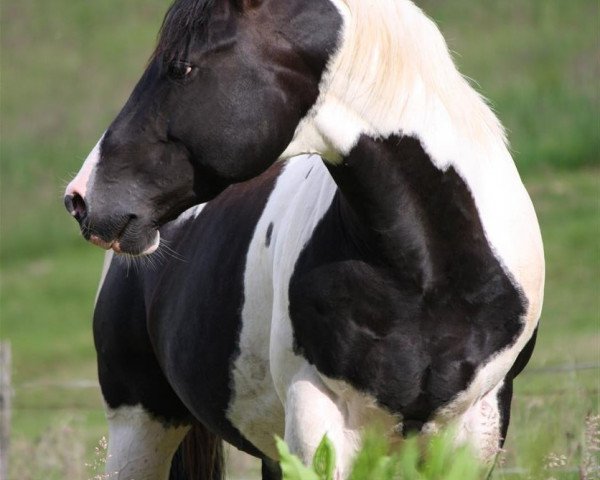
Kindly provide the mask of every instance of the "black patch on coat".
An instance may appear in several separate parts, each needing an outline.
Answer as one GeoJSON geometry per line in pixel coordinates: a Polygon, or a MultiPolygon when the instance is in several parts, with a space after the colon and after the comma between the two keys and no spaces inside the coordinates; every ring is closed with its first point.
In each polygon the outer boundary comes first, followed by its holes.
{"type": "Polygon", "coordinates": [[[269,224],[266,232],[265,245],[268,248],[270,246],[273,229],[274,225],[273,222],[270,222],[269,224]]]}
{"type": "Polygon", "coordinates": [[[477,368],[495,353],[513,342],[522,330],[521,318],[526,308],[526,302],[493,254],[487,241],[470,190],[452,167],[443,172],[435,167],[417,138],[393,136],[383,141],[363,136],[341,165],[328,167],[339,188],[330,207],[298,259],[289,287],[291,317],[297,350],[322,373],[332,378],[344,380],[360,391],[373,395],[381,405],[416,428],[469,384],[477,368]]]}
{"type": "Polygon", "coordinates": [[[501,448],[505,441],[510,421],[510,417],[513,389],[513,379],[520,374],[530,360],[535,346],[538,329],[536,328],[531,338],[518,356],[509,373],[506,378],[503,386],[498,393],[498,402],[500,414],[500,433],[501,437],[499,447],[501,448]]]}
{"type": "Polygon", "coordinates": [[[106,401],[112,408],[139,403],[166,423],[178,424],[199,421],[233,445],[256,456],[263,456],[238,431],[224,415],[230,400],[230,362],[236,356],[244,296],[243,278],[247,252],[257,224],[283,165],[279,162],[262,175],[248,182],[232,186],[216,199],[206,205],[196,219],[190,220],[181,227],[168,225],[160,233],[183,260],[170,259],[157,269],[147,268],[127,272],[124,262],[112,263],[96,308],[94,326],[101,386],[106,401]]]}
{"type": "Polygon", "coordinates": [[[141,403],[147,411],[167,425],[188,425],[193,422],[193,418],[174,392],[161,370],[152,347],[146,324],[145,271],[129,268],[124,260],[114,259],[108,271],[94,311],[93,328],[99,379],[103,396],[108,406],[113,409],[124,406],[134,406],[141,403]]]}

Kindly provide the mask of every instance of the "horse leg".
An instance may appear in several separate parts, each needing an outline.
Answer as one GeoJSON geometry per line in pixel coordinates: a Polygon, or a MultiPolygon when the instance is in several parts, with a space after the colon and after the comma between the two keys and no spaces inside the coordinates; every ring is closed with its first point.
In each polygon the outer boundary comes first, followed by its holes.
{"type": "Polygon", "coordinates": [[[109,438],[106,471],[108,478],[122,480],[168,480],[173,455],[190,428],[186,426],[175,427],[166,425],[154,418],[140,406],[124,406],[116,409],[107,411],[107,416],[109,428],[109,438]]]}
{"type": "Polygon", "coordinates": [[[278,462],[268,459],[263,459],[262,461],[261,476],[262,480],[282,480],[282,474],[281,469],[278,462]]]}
{"type": "MultiPolygon", "coordinates": [[[[106,463],[106,478],[113,480],[168,480],[173,455],[193,423],[193,419],[164,376],[156,358],[148,333],[144,295],[139,272],[128,272],[126,264],[122,261],[113,261],[109,258],[106,264],[94,314],[94,337],[97,354],[99,381],[107,409],[107,417],[109,428],[108,456],[106,463]]],[[[199,446],[214,445],[221,442],[206,431],[199,446]]],[[[206,471],[210,470],[220,458],[200,458],[206,471]]]]}
{"type": "Polygon", "coordinates": [[[513,391],[513,379],[520,374],[530,359],[536,342],[537,328],[531,338],[519,355],[503,381],[466,411],[459,420],[457,438],[459,443],[469,443],[483,462],[493,466],[498,453],[504,444],[509,426],[511,406],[513,391]]]}
{"type": "Polygon", "coordinates": [[[456,444],[467,444],[473,449],[479,460],[488,465],[492,465],[501,448],[503,441],[505,419],[505,404],[507,400],[510,409],[510,397],[512,393],[512,381],[509,386],[502,382],[491,391],[466,410],[457,422],[456,444]],[[509,390],[509,397],[505,394],[509,390]]]}
{"type": "Polygon", "coordinates": [[[347,418],[351,413],[345,400],[338,396],[328,388],[312,366],[306,365],[294,378],[287,391],[285,421],[285,439],[292,453],[296,454],[307,465],[311,463],[315,452],[325,433],[335,447],[336,461],[335,480],[341,480],[349,475],[352,460],[360,445],[361,438],[358,428],[348,424],[347,418]]]}

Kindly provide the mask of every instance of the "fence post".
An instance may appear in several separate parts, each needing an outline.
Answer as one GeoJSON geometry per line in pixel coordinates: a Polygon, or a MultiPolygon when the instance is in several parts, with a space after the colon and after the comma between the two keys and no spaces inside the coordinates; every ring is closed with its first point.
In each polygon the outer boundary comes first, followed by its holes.
{"type": "Polygon", "coordinates": [[[11,383],[11,346],[9,341],[0,342],[0,480],[8,480],[8,464],[10,433],[11,409],[12,392],[11,383]]]}

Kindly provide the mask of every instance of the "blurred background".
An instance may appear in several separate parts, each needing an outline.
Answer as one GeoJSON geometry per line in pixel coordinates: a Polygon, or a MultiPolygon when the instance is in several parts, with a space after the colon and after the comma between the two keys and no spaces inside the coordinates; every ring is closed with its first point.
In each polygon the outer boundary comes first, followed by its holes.
{"type": "MultiPolygon", "coordinates": [[[[102,470],[102,438],[107,432],[97,383],[90,316],[104,254],[82,241],[75,222],[66,214],[62,201],[63,189],[129,95],[152,50],[168,0],[3,0],[1,5],[0,154],[0,337],[12,343],[12,389],[11,480],[92,478],[102,470]]],[[[600,372],[600,155],[599,88],[600,68],[599,5],[597,0],[530,0],[518,1],[421,0],[417,1],[439,24],[462,72],[476,81],[477,88],[488,98],[508,129],[516,163],[536,205],[545,241],[547,264],[547,292],[537,349],[526,372],[517,380],[512,423],[502,463],[494,478],[526,478],[529,474],[543,478],[578,478],[578,469],[589,453],[590,436],[598,435],[600,372]]],[[[232,453],[232,478],[258,478],[255,464],[232,453]]]]}

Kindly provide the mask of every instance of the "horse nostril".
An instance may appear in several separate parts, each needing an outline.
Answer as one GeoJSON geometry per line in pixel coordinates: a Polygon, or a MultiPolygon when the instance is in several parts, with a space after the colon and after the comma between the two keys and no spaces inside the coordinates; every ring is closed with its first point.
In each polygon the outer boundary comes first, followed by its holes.
{"type": "Polygon", "coordinates": [[[65,196],[64,200],[66,208],[71,215],[79,222],[84,219],[87,214],[87,207],[85,201],[77,192],[65,196]]]}

